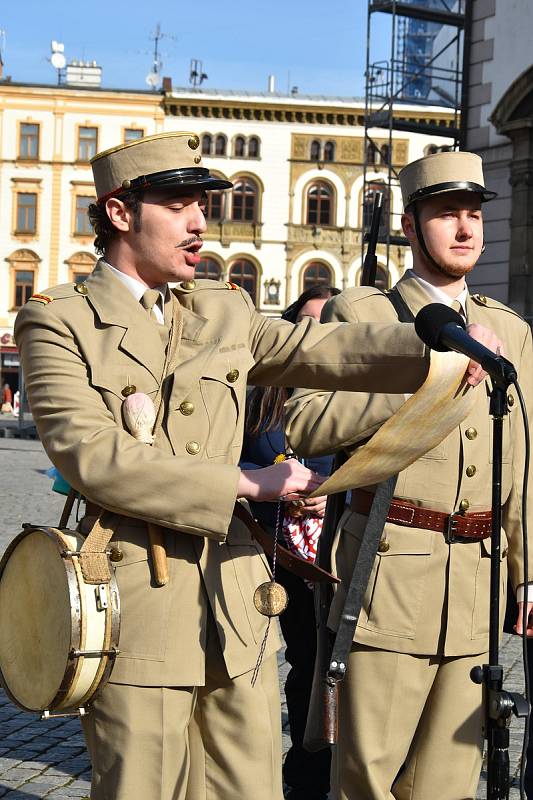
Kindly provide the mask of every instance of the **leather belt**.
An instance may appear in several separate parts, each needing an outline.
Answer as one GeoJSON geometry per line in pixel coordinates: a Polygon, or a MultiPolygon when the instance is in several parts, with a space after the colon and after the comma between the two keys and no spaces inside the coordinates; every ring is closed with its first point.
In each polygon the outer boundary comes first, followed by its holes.
{"type": "MultiPolygon", "coordinates": [[[[386,521],[398,525],[429,530],[443,534],[448,543],[459,542],[477,541],[488,538],[491,534],[492,520],[492,511],[466,513],[456,512],[449,514],[417,506],[407,501],[393,498],[386,521]]],[[[353,511],[363,515],[369,514],[374,494],[361,489],[357,489],[352,492],[352,497],[350,506],[353,511]]]]}

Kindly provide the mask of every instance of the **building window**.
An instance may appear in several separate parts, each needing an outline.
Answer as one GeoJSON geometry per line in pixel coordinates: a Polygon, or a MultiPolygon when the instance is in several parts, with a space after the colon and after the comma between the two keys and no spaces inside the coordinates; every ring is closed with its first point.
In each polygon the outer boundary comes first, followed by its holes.
{"type": "Polygon", "coordinates": [[[258,190],[256,185],[251,179],[241,179],[234,184],[232,200],[232,220],[236,221],[255,222],[257,218],[257,206],[258,190]]]}
{"type": "Polygon", "coordinates": [[[327,184],[323,182],[318,182],[311,185],[307,192],[307,224],[316,225],[332,225],[332,215],[333,209],[332,194],[332,188],[327,184]]]}
{"type": "Polygon", "coordinates": [[[333,286],[333,275],[329,266],[321,262],[313,262],[305,268],[303,276],[303,292],[313,287],[318,285],[333,286]]]}
{"type": "Polygon", "coordinates": [[[29,160],[37,160],[39,156],[39,124],[33,123],[22,123],[20,127],[19,158],[29,160]]]}
{"type": "Polygon", "coordinates": [[[16,231],[16,233],[32,234],[36,233],[37,221],[37,193],[25,193],[19,192],[17,195],[16,231]]]}
{"type": "Polygon", "coordinates": [[[207,197],[205,207],[205,216],[208,221],[218,221],[223,218],[224,206],[224,190],[211,190],[207,192],[207,197]]]}
{"type": "Polygon", "coordinates": [[[94,202],[94,198],[86,196],[76,195],[75,222],[74,233],[77,235],[92,235],[93,231],[88,214],[89,205],[94,202]]]}
{"type": "Polygon", "coordinates": [[[363,229],[366,230],[370,229],[374,205],[375,194],[379,191],[383,194],[383,201],[379,233],[386,234],[389,222],[389,196],[385,183],[377,181],[368,184],[364,197],[363,206],[363,229]]]}
{"type": "Polygon", "coordinates": [[[246,259],[238,259],[231,264],[229,276],[229,280],[246,290],[251,296],[257,306],[257,293],[258,279],[256,266],[250,261],[246,259]]]}
{"type": "Polygon", "coordinates": [[[260,145],[258,137],[251,137],[248,141],[248,158],[259,158],[260,154],[260,145]]]}
{"type": "Polygon", "coordinates": [[[211,134],[204,134],[202,137],[202,146],[201,144],[202,155],[211,155],[212,149],[212,144],[213,142],[211,134]]]}
{"type": "Polygon", "coordinates": [[[381,163],[385,165],[389,165],[390,150],[389,145],[385,144],[380,147],[380,155],[381,163]]]}
{"type": "Polygon", "coordinates": [[[226,152],[227,142],[225,135],[217,135],[215,142],[215,154],[218,156],[226,156],[226,152]]]}
{"type": "Polygon", "coordinates": [[[144,130],[135,128],[125,128],[124,133],[124,143],[135,141],[144,137],[144,130]]]}
{"type": "Polygon", "coordinates": [[[34,292],[34,272],[31,270],[16,270],[15,273],[14,300],[14,304],[13,308],[17,309],[22,307],[27,302],[34,292]]]}
{"type": "Polygon", "coordinates": [[[82,126],[79,128],[78,141],[78,154],[77,161],[88,162],[96,155],[97,149],[97,127],[86,127],[82,126]]]}
{"type": "Polygon", "coordinates": [[[90,273],[86,272],[84,272],[72,271],[71,276],[71,281],[77,284],[83,283],[87,278],[90,273]]]}
{"type": "Polygon", "coordinates": [[[331,141],[327,141],[324,146],[324,162],[333,162],[335,159],[335,144],[331,141]]]}
{"type": "Polygon", "coordinates": [[[366,150],[366,160],[367,164],[372,165],[376,165],[378,156],[378,151],[376,147],[373,142],[368,142],[366,150]]]}
{"type": "Polygon", "coordinates": [[[319,140],[315,140],[311,142],[310,153],[310,159],[313,161],[319,161],[321,153],[321,144],[319,140]]]}
{"type": "Polygon", "coordinates": [[[95,266],[96,260],[92,254],[84,251],[80,251],[72,255],[66,262],[69,268],[69,281],[77,284],[83,282],[90,274],[95,266]]]}
{"type": "Polygon", "coordinates": [[[241,136],[237,136],[234,142],[234,156],[236,157],[245,158],[245,139],[241,136]]]}
{"type": "Polygon", "coordinates": [[[195,278],[209,279],[217,281],[221,281],[221,268],[218,262],[211,258],[207,257],[201,260],[196,266],[195,271],[195,278]]]}

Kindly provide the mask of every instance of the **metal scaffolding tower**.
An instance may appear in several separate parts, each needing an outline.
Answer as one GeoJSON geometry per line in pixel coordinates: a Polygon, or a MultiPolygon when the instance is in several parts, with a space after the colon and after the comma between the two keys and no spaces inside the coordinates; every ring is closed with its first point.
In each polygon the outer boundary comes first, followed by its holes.
{"type": "MultiPolygon", "coordinates": [[[[374,193],[379,190],[385,193],[379,242],[385,246],[388,273],[391,246],[405,246],[408,240],[399,235],[400,225],[399,214],[393,211],[393,188],[399,186],[398,166],[395,162],[394,131],[423,132],[437,138],[444,137],[453,139],[452,149],[461,149],[465,140],[466,115],[468,83],[465,67],[469,62],[472,0],[368,0],[364,133],[363,186],[363,232],[369,231],[374,193]],[[373,23],[377,15],[390,15],[391,27],[389,59],[373,61],[374,44],[373,23]],[[431,118],[415,120],[410,113],[402,115],[402,107],[415,105],[447,107],[453,114],[453,125],[447,126],[431,118]],[[386,132],[377,141],[379,129],[386,132]],[[371,171],[379,174],[379,178],[369,176],[371,171]]],[[[434,153],[444,145],[434,144],[434,153]]]]}

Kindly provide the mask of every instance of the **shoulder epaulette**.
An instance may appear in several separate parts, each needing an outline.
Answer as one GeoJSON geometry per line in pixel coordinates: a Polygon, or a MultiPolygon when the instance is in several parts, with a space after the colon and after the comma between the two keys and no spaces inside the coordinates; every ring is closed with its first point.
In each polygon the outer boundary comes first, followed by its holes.
{"type": "Polygon", "coordinates": [[[210,290],[239,290],[241,287],[234,283],[218,281],[210,279],[193,279],[180,282],[176,285],[176,290],[181,291],[190,292],[209,289],[210,290]]]}
{"type": "Polygon", "coordinates": [[[506,305],[498,301],[483,294],[478,293],[470,295],[470,299],[474,301],[477,305],[505,312],[514,316],[521,320],[523,320],[520,314],[506,305]]]}
{"type": "Polygon", "coordinates": [[[49,295],[37,293],[32,295],[29,299],[29,301],[33,301],[41,303],[44,305],[46,305],[53,301],[54,298],[49,295]]]}

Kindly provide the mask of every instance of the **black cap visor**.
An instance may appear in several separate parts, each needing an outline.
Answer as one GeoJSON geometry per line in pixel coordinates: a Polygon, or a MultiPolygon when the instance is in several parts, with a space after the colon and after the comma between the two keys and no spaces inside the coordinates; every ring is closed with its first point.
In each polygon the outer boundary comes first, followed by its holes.
{"type": "Polygon", "coordinates": [[[183,168],[172,170],[168,170],[141,176],[131,180],[124,181],[122,186],[100,198],[98,202],[102,202],[112,197],[119,197],[127,192],[136,191],[143,191],[149,189],[174,189],[183,192],[189,190],[202,191],[231,189],[233,185],[230,181],[212,176],[207,168],[183,168]]]}
{"type": "Polygon", "coordinates": [[[407,208],[414,202],[429,197],[454,191],[467,191],[480,195],[482,202],[487,202],[493,199],[497,196],[496,192],[487,190],[486,188],[476,183],[468,181],[453,181],[436,184],[419,189],[408,197],[407,208]]]}

